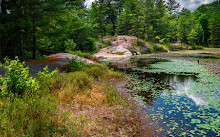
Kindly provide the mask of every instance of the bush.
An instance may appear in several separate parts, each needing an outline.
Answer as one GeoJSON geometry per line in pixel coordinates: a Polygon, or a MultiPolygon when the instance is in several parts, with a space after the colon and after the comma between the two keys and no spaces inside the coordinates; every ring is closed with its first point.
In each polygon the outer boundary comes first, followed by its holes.
{"type": "Polygon", "coordinates": [[[84,61],[78,59],[77,55],[75,58],[69,59],[67,58],[69,62],[69,64],[64,67],[64,71],[71,72],[78,71],[87,66],[85,59],[84,61]]]}
{"type": "Polygon", "coordinates": [[[60,117],[60,119],[59,120],[56,110],[57,112],[57,106],[53,98],[49,96],[43,98],[36,95],[35,96],[29,97],[20,98],[16,97],[12,97],[4,99],[4,104],[1,108],[0,119],[1,119],[0,124],[0,136],[25,136],[23,135],[30,136],[45,136],[58,135],[62,135],[62,132],[65,132],[65,126],[57,126],[63,122],[60,117]],[[11,101],[13,98],[13,102],[11,101]]]}
{"type": "Polygon", "coordinates": [[[152,53],[163,52],[167,52],[167,51],[163,46],[159,46],[159,45],[154,44],[145,50],[141,50],[142,55],[143,54],[152,53]]]}
{"type": "Polygon", "coordinates": [[[188,49],[188,46],[186,45],[182,45],[178,43],[174,44],[171,44],[171,43],[167,45],[167,48],[170,50],[174,51],[179,50],[183,50],[188,49]]]}
{"type": "Polygon", "coordinates": [[[104,43],[106,46],[112,46],[112,42],[109,40],[105,40],[104,43]]]}
{"type": "Polygon", "coordinates": [[[193,50],[199,50],[204,48],[201,46],[199,46],[195,44],[193,44],[192,49],[193,50]]]}
{"type": "Polygon", "coordinates": [[[72,77],[72,81],[69,81],[74,85],[72,86],[76,87],[81,90],[88,89],[90,89],[91,88],[92,78],[86,73],[82,71],[80,72],[75,72],[71,74],[70,75],[74,76],[72,77]]]}
{"type": "Polygon", "coordinates": [[[76,43],[73,42],[73,39],[68,39],[68,40],[64,42],[64,47],[66,48],[65,51],[66,52],[74,50],[76,47],[76,43]]]}
{"type": "Polygon", "coordinates": [[[90,53],[78,51],[70,51],[67,53],[71,54],[81,57],[86,58],[93,61],[98,62],[99,62],[99,59],[98,58],[91,55],[90,53]]]}
{"type": "Polygon", "coordinates": [[[87,73],[91,76],[97,79],[103,78],[107,77],[106,76],[109,72],[108,67],[106,65],[102,65],[100,64],[98,65],[94,65],[90,67],[84,68],[83,71],[87,73]]]}
{"type": "Polygon", "coordinates": [[[0,95],[3,96],[10,93],[21,95],[25,92],[32,93],[38,91],[39,87],[38,84],[34,78],[29,76],[29,72],[28,67],[24,68],[24,62],[22,63],[20,63],[20,61],[16,56],[16,60],[11,60],[7,58],[5,60],[4,68],[6,71],[5,78],[1,77],[0,78],[0,84],[1,88],[0,91],[0,95]]]}
{"type": "Polygon", "coordinates": [[[93,61],[98,62],[99,62],[99,59],[96,57],[95,57],[90,54],[84,54],[84,58],[86,58],[93,61]]]}
{"type": "Polygon", "coordinates": [[[59,83],[57,82],[58,80],[58,70],[55,70],[51,72],[50,73],[48,67],[46,66],[41,73],[41,71],[38,72],[37,77],[37,81],[38,81],[40,86],[40,90],[44,90],[44,93],[51,93],[51,88],[53,87],[54,83],[59,83]]]}
{"type": "MultiPolygon", "coordinates": [[[[44,72],[39,72],[38,76],[40,81],[38,81],[33,78],[29,76],[28,68],[23,67],[24,63],[20,63],[16,57],[16,60],[12,60],[6,59],[4,68],[6,69],[5,79],[1,77],[1,95],[0,102],[0,136],[61,136],[71,134],[72,129],[68,129],[70,125],[66,119],[68,116],[64,113],[59,111],[57,102],[57,98],[53,96],[44,90],[45,88],[51,86],[44,83],[42,85],[42,80],[46,80],[50,81],[52,76],[56,74],[56,71],[49,73],[47,68],[44,69],[44,72]],[[38,88],[44,86],[44,88],[38,88]],[[21,95],[23,96],[16,96],[21,95]],[[7,94],[7,96],[4,95],[7,94]]],[[[72,134],[75,134],[74,131],[72,134]]]]}
{"type": "Polygon", "coordinates": [[[81,51],[70,51],[67,53],[81,57],[84,57],[86,55],[84,54],[88,54],[90,53],[84,53],[81,51]]]}
{"type": "Polygon", "coordinates": [[[153,48],[155,52],[160,51],[162,51],[163,48],[161,46],[157,46],[155,43],[153,46],[153,48]]]}
{"type": "Polygon", "coordinates": [[[117,52],[113,54],[120,55],[124,55],[124,52],[117,52]]]}
{"type": "Polygon", "coordinates": [[[138,41],[137,46],[144,46],[145,44],[145,42],[141,40],[142,41],[138,41]]]}

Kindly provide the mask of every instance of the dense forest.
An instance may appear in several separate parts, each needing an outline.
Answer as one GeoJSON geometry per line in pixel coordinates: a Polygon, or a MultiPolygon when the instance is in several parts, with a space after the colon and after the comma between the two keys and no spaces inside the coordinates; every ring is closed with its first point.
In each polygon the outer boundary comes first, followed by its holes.
{"type": "Polygon", "coordinates": [[[170,43],[183,43],[192,45],[209,46],[219,47],[220,43],[220,1],[218,0],[210,4],[205,5],[201,5],[198,9],[193,12],[185,8],[180,11],[180,5],[174,0],[169,0],[166,2],[162,0],[97,0],[93,2],[90,8],[86,8],[84,0],[27,0],[29,1],[21,0],[17,1],[11,0],[1,0],[0,7],[1,7],[0,18],[0,60],[7,56],[13,58],[16,56],[23,60],[27,58],[36,58],[53,53],[64,52],[70,50],[79,50],[83,52],[93,52],[97,51],[95,43],[96,40],[101,40],[102,37],[106,35],[132,35],[149,42],[165,44],[170,43]]]}

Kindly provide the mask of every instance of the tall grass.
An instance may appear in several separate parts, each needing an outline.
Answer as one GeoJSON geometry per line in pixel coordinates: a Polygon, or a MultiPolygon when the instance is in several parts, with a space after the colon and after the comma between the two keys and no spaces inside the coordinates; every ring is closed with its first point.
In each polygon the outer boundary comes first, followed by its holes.
{"type": "MultiPolygon", "coordinates": [[[[126,78],[120,73],[111,71],[106,65],[84,65],[82,68],[76,71],[67,73],[60,73],[56,70],[50,73],[46,67],[43,72],[38,72],[36,79],[27,75],[27,80],[24,82],[28,83],[29,78],[35,81],[39,90],[30,93],[29,90],[22,89],[22,94],[16,94],[7,89],[8,93],[7,96],[1,96],[0,101],[0,136],[57,136],[93,136],[91,135],[107,136],[112,135],[117,133],[119,129],[123,129],[122,135],[132,135],[137,129],[137,125],[136,121],[128,122],[125,127],[123,120],[130,121],[132,120],[130,119],[136,116],[132,110],[129,101],[122,97],[109,83],[120,82],[126,78]],[[108,120],[104,119],[107,115],[109,116],[108,120]],[[128,127],[131,131],[127,132],[128,127]],[[89,112],[94,110],[94,113],[89,112]]],[[[4,87],[1,87],[1,94],[4,87]]],[[[19,60],[16,65],[20,65],[19,60]]],[[[22,71],[22,66],[21,69],[16,71],[22,71]]],[[[1,79],[7,79],[7,77],[1,79]]]]}

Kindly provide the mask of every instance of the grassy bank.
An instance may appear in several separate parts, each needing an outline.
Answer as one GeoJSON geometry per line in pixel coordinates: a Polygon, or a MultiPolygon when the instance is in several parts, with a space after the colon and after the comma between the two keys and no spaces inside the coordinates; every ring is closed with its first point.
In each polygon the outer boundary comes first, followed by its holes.
{"type": "Polygon", "coordinates": [[[73,64],[76,62],[67,65],[64,70],[68,70],[68,74],[67,72],[58,73],[56,70],[49,74],[47,67],[43,72],[39,72],[36,78],[30,77],[28,73],[28,68],[24,68],[22,64],[17,60],[8,60],[6,64],[6,77],[2,77],[0,82],[1,86],[0,103],[0,136],[124,136],[122,135],[131,136],[139,134],[140,130],[140,121],[138,116],[134,110],[134,105],[126,99],[121,96],[111,85],[126,80],[123,74],[109,70],[109,68],[104,65],[91,65],[73,64]],[[74,67],[78,67],[78,69],[71,69],[74,67]]]}

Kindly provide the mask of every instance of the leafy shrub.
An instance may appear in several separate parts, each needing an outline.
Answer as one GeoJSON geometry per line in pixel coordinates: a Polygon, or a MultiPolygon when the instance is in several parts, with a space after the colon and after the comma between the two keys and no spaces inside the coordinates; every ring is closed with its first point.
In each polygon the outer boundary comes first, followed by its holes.
{"type": "Polygon", "coordinates": [[[106,40],[105,39],[104,44],[108,46],[112,46],[112,42],[110,40],[106,40]]]}
{"type": "Polygon", "coordinates": [[[159,44],[164,44],[168,42],[168,39],[166,38],[159,40],[159,44]]]}
{"type": "Polygon", "coordinates": [[[58,71],[57,69],[51,72],[49,72],[49,70],[47,66],[43,69],[42,73],[41,71],[38,72],[37,77],[38,83],[39,81],[40,90],[44,90],[44,94],[46,92],[51,93],[51,91],[50,91],[54,84],[55,83],[59,83],[57,82],[58,80],[57,81],[58,75],[58,71]]]}
{"type": "MultiPolygon", "coordinates": [[[[24,68],[24,63],[19,62],[18,58],[15,60],[6,59],[5,62],[4,67],[6,70],[5,78],[1,77],[1,95],[7,94],[7,96],[1,96],[0,101],[0,136],[58,136],[62,136],[67,133],[70,134],[69,123],[66,122],[67,115],[58,111],[57,99],[47,92],[43,92],[45,88],[39,89],[42,81],[38,81],[33,78],[29,76],[28,68],[24,68]],[[23,96],[16,96],[21,95],[23,96]]],[[[37,75],[42,79],[37,80],[46,80],[55,74],[57,74],[56,71],[49,73],[47,68],[42,72],[37,75]]],[[[50,85],[44,83],[44,87],[49,87],[50,85]]]]}
{"type": "Polygon", "coordinates": [[[146,43],[142,40],[140,41],[138,41],[137,46],[144,46],[145,44],[146,43]]]}
{"type": "Polygon", "coordinates": [[[99,59],[97,57],[93,56],[90,54],[86,54],[82,55],[85,56],[83,57],[93,61],[98,62],[99,62],[99,59]]]}
{"type": "Polygon", "coordinates": [[[178,50],[183,50],[188,49],[188,46],[186,45],[182,45],[178,43],[176,44],[169,44],[166,46],[168,49],[173,51],[178,50]]]}
{"type": "Polygon", "coordinates": [[[117,53],[113,53],[119,55],[124,55],[124,52],[115,52],[117,53]]]}
{"type": "Polygon", "coordinates": [[[135,48],[131,47],[129,47],[129,51],[133,54],[138,52],[139,51],[135,48]]]}
{"type": "Polygon", "coordinates": [[[167,51],[163,46],[159,46],[159,45],[154,44],[145,50],[141,50],[142,55],[143,54],[152,53],[163,52],[167,52],[167,51]]]}
{"type": "Polygon", "coordinates": [[[24,68],[24,62],[22,63],[20,63],[20,61],[16,56],[16,60],[11,60],[7,58],[5,60],[4,68],[6,71],[5,76],[6,76],[5,78],[1,77],[0,80],[0,85],[1,87],[0,92],[1,96],[11,93],[19,95],[24,94],[22,93],[27,92],[31,93],[36,92],[39,88],[38,84],[34,78],[29,76],[29,72],[28,67],[24,68]]]}
{"type": "Polygon", "coordinates": [[[63,71],[71,72],[78,71],[87,66],[88,66],[90,65],[85,63],[87,62],[85,60],[83,61],[79,59],[78,59],[77,55],[75,58],[69,59],[67,58],[69,62],[70,63],[63,68],[65,70],[63,71]]]}
{"type": "Polygon", "coordinates": [[[1,135],[8,136],[38,136],[61,135],[63,131],[64,132],[66,131],[65,126],[57,126],[63,122],[60,117],[58,120],[58,116],[56,112],[57,107],[53,98],[48,96],[43,98],[36,95],[31,97],[27,97],[21,98],[16,97],[7,98],[4,100],[4,104],[1,108],[0,119],[1,119],[0,124],[0,137],[1,135]],[[13,98],[13,102],[10,100],[13,98]]]}
{"type": "Polygon", "coordinates": [[[82,71],[84,71],[90,75],[91,76],[97,79],[102,78],[103,78],[107,75],[109,71],[107,66],[105,65],[97,64],[90,67],[82,69],[84,70],[82,71]]]}
{"type": "Polygon", "coordinates": [[[101,44],[97,45],[97,48],[100,49],[104,48],[108,48],[109,47],[105,44],[101,44]]]}
{"type": "Polygon", "coordinates": [[[98,62],[99,62],[99,59],[98,58],[91,55],[90,53],[78,51],[70,51],[67,53],[71,54],[81,57],[86,58],[93,61],[98,62]]]}
{"type": "Polygon", "coordinates": [[[193,50],[203,49],[203,47],[201,46],[199,46],[195,44],[193,44],[192,49],[193,50]]]}
{"type": "Polygon", "coordinates": [[[66,52],[74,50],[76,47],[76,43],[73,42],[73,39],[68,39],[68,40],[64,42],[64,47],[66,48],[65,51],[66,52]]]}
{"type": "MultiPolygon", "coordinates": [[[[68,53],[73,55],[75,55],[80,57],[84,57],[85,54],[87,54],[87,53],[84,53],[82,51],[69,51],[68,53]]],[[[89,53],[88,54],[89,54],[89,53]]]]}
{"type": "Polygon", "coordinates": [[[153,46],[154,51],[157,52],[163,51],[163,47],[161,46],[157,46],[155,43],[153,46]]]}
{"type": "Polygon", "coordinates": [[[146,49],[147,50],[142,50],[142,54],[153,53],[154,53],[154,48],[152,46],[146,49]]]}

